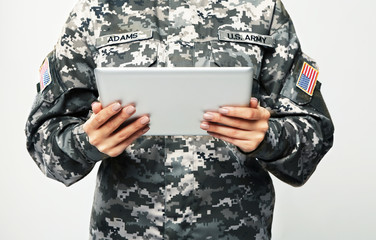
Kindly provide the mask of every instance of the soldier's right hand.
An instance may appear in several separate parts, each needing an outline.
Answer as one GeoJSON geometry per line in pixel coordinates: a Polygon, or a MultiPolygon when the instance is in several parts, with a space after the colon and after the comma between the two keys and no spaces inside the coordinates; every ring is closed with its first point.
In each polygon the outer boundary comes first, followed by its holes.
{"type": "Polygon", "coordinates": [[[149,130],[149,126],[150,118],[147,116],[142,116],[129,124],[119,129],[120,126],[136,112],[135,107],[130,105],[123,108],[119,103],[114,103],[105,108],[98,102],[94,102],[92,105],[93,113],[91,117],[84,123],[83,128],[88,136],[90,144],[96,147],[101,152],[106,154],[111,157],[115,157],[121,154],[130,144],[149,130]]]}

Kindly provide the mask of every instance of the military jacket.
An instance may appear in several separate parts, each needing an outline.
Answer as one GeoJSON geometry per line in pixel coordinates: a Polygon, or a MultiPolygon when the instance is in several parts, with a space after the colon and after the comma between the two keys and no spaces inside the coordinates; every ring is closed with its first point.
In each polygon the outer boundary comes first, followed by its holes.
{"type": "Polygon", "coordinates": [[[69,186],[86,176],[96,163],[100,161],[90,227],[90,239],[270,239],[274,202],[274,191],[269,172],[294,187],[304,184],[314,171],[319,162],[332,145],[334,128],[320,91],[321,83],[317,83],[312,96],[296,87],[303,64],[317,68],[316,63],[303,53],[291,20],[280,0],[169,0],[80,0],[70,14],[58,43],[44,61],[44,74],[48,75],[37,95],[26,125],[27,147],[34,160],[45,175],[69,186]],[[97,67],[235,67],[251,66],[254,70],[254,81],[252,95],[260,99],[260,104],[271,112],[268,130],[264,140],[256,150],[250,153],[244,153],[234,146],[210,136],[144,136],[135,141],[124,153],[115,158],[110,158],[91,145],[82,127],[91,114],[91,103],[97,100],[98,96],[93,70],[97,67]]]}

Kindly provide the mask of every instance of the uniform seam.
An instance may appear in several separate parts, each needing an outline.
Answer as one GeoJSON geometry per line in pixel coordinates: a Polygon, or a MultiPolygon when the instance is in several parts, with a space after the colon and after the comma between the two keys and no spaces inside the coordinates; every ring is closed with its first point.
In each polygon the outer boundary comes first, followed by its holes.
{"type": "Polygon", "coordinates": [[[276,2],[274,2],[274,4],[272,14],[272,18],[271,18],[269,27],[268,31],[269,35],[270,35],[274,19],[276,8],[276,2]]]}
{"type": "Polygon", "coordinates": [[[166,137],[167,136],[163,137],[164,147],[163,157],[164,169],[164,200],[163,198],[164,204],[164,214],[163,231],[163,237],[165,240],[166,236],[166,225],[167,221],[166,202],[167,197],[166,196],[167,192],[166,183],[167,185],[166,178],[166,169],[167,171],[166,164],[166,157],[167,153],[166,148],[166,137]]]}

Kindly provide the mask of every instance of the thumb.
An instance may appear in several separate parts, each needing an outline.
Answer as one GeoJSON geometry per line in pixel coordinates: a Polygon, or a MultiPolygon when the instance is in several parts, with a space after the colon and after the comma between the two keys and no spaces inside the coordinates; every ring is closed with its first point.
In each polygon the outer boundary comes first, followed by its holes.
{"type": "Polygon", "coordinates": [[[249,106],[252,108],[257,108],[258,106],[258,99],[253,97],[252,97],[250,101],[249,106]]]}

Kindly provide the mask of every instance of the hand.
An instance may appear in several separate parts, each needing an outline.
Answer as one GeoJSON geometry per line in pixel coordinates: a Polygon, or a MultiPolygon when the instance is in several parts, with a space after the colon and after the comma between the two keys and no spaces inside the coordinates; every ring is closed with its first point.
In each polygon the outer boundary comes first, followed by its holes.
{"type": "Polygon", "coordinates": [[[135,107],[130,105],[123,108],[119,103],[114,103],[103,109],[101,103],[95,101],[92,105],[93,115],[87,120],[83,126],[83,128],[89,138],[89,142],[101,152],[106,154],[111,157],[115,157],[119,155],[134,141],[149,130],[148,124],[150,120],[148,116],[142,116],[133,122],[119,129],[120,126],[136,112],[135,107]]]}
{"type": "Polygon", "coordinates": [[[206,112],[204,115],[204,121],[202,122],[200,127],[214,137],[233,144],[238,147],[244,152],[251,152],[255,150],[263,140],[269,127],[268,121],[270,117],[269,111],[258,105],[258,101],[255,97],[250,100],[249,107],[221,107],[218,112],[206,112]]]}

